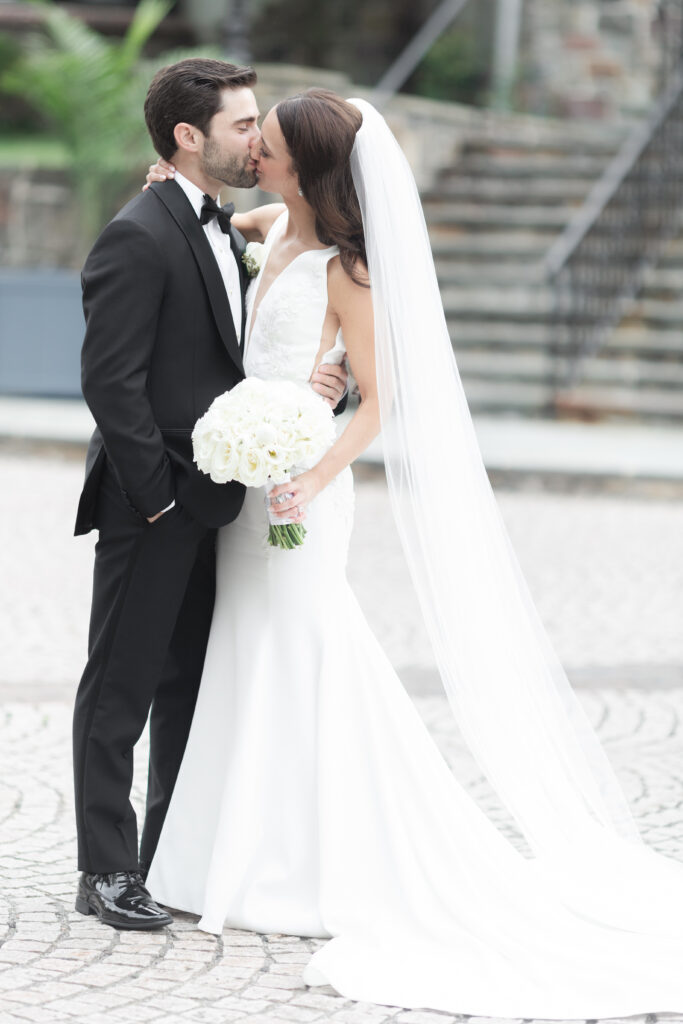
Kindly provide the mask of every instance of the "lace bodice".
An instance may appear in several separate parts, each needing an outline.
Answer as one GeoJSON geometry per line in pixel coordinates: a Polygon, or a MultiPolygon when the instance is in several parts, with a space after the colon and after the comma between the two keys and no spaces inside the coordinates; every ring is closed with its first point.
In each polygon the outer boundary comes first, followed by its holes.
{"type": "MultiPolygon", "coordinates": [[[[339,250],[337,246],[302,252],[273,280],[265,293],[258,301],[258,309],[254,309],[262,277],[272,246],[286,228],[288,212],[284,211],[273,224],[265,240],[263,259],[258,275],[251,281],[247,294],[246,344],[244,361],[246,374],[264,379],[283,379],[301,382],[308,382],[319,349],[328,302],[327,281],[327,263],[339,250]]],[[[323,362],[341,362],[345,352],[340,330],[333,349],[325,355],[323,362]]]]}

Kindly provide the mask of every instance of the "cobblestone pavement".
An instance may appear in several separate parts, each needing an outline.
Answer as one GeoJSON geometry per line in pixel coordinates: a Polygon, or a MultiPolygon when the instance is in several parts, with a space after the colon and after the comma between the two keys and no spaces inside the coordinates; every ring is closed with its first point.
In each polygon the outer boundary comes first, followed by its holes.
{"type": "MultiPolygon", "coordinates": [[[[408,1024],[438,1024],[456,1019],[447,1014],[391,1008],[353,1002],[337,996],[332,989],[306,989],[300,978],[301,968],[318,942],[278,935],[262,936],[226,928],[219,939],[196,930],[193,916],[176,913],[174,925],[159,934],[119,933],[73,911],[75,846],[72,816],[69,753],[70,709],[64,702],[18,702],[5,705],[0,726],[0,870],[2,885],[0,920],[0,1022],[82,1020],[115,1024],[134,1021],[195,1022],[251,1021],[264,1022],[330,1020],[352,1024],[378,1024],[387,1020],[408,1024]]],[[[660,851],[683,859],[683,690],[618,690],[581,690],[590,718],[598,728],[622,779],[647,840],[660,851]]],[[[456,738],[443,697],[417,697],[415,702],[453,768],[487,812],[516,843],[516,833],[456,738]]],[[[144,768],[136,776],[135,804],[141,809],[144,768]]]]}
{"type": "MultiPolygon", "coordinates": [[[[70,700],[83,658],[93,539],[68,539],[81,472],[81,463],[57,453],[52,457],[0,452],[3,489],[0,619],[0,999],[0,1023],[34,1021],[136,1022],[278,1022],[330,1020],[357,1024],[439,1024],[458,1019],[446,1014],[378,1006],[342,999],[331,988],[305,988],[300,969],[319,942],[278,935],[263,936],[226,929],[220,939],[197,931],[193,916],[177,913],[174,925],[158,934],[116,932],[73,912],[75,847],[70,762],[70,700]]],[[[683,860],[683,689],[673,685],[682,655],[681,606],[683,560],[680,499],[646,501],[614,496],[508,491],[499,494],[503,513],[546,625],[566,664],[583,677],[580,696],[617,769],[648,842],[661,851],[683,860]]],[[[458,739],[443,697],[429,685],[431,660],[398,554],[380,480],[370,477],[358,483],[358,522],[350,566],[350,576],[379,636],[413,692],[416,705],[458,777],[514,843],[522,842],[458,739]]],[[[144,787],[145,745],[137,759],[134,800],[140,809],[144,787]]],[[[683,1016],[663,1014],[648,1020],[683,1021],[683,1016]]]]}
{"type": "MultiPolygon", "coordinates": [[[[502,512],[543,621],[566,669],[577,679],[657,682],[683,682],[683,492],[671,498],[633,498],[620,495],[507,490],[497,493],[502,512]]],[[[82,669],[86,640],[94,536],[70,538],[82,473],[82,456],[6,453],[0,452],[3,493],[0,515],[0,572],[11,583],[0,592],[0,686],[16,686],[20,695],[38,690],[54,696],[54,686],[70,696],[82,669]]],[[[357,475],[357,516],[349,563],[349,577],[377,635],[409,687],[433,673],[433,660],[417,604],[411,589],[382,481],[363,468],[357,475]]]]}

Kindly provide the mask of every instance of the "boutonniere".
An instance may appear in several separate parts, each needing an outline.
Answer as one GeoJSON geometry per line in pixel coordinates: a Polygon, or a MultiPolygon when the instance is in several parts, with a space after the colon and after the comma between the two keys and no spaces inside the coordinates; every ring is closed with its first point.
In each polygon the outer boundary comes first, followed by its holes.
{"type": "Polygon", "coordinates": [[[242,261],[249,276],[253,278],[260,272],[262,262],[264,247],[263,243],[253,242],[249,242],[242,256],[242,261]]]}

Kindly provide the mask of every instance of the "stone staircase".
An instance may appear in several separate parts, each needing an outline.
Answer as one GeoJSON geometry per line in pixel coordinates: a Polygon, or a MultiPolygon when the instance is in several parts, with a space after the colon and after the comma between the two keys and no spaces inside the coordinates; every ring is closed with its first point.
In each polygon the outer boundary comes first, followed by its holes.
{"type": "Polygon", "coordinates": [[[683,223],[679,235],[664,247],[657,265],[648,272],[643,287],[619,326],[610,336],[602,349],[586,363],[584,377],[578,386],[559,396],[559,413],[586,419],[635,417],[652,420],[683,421],[683,223]]]}
{"type": "MultiPolygon", "coordinates": [[[[537,415],[550,410],[556,397],[553,381],[551,294],[544,281],[542,262],[546,252],[599,177],[621,141],[621,132],[571,124],[532,138],[517,135],[470,138],[455,165],[443,171],[423,200],[451,337],[470,406],[474,412],[537,415]]],[[[683,417],[683,237],[670,245],[662,261],[650,277],[638,303],[598,356],[587,361],[581,386],[560,396],[559,414],[586,419],[625,414],[660,418],[683,417]]]]}

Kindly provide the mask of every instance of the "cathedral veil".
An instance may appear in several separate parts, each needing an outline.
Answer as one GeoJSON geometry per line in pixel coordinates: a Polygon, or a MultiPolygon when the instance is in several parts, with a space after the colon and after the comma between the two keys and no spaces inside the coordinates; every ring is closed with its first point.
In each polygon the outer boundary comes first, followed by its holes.
{"type": "Polygon", "coordinates": [[[364,118],[351,155],[352,173],[362,212],[373,301],[380,406],[390,501],[447,697],[463,736],[479,764],[523,832],[535,856],[552,861],[566,859],[568,850],[587,852],[601,838],[642,842],[617,778],[547,638],[512,549],[483,464],[450,341],[419,196],[409,164],[382,116],[366,100],[352,99],[364,118]]]}

